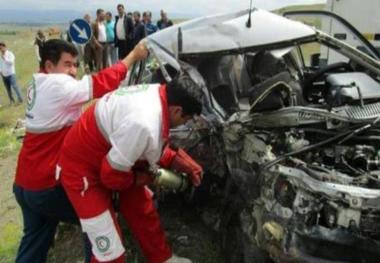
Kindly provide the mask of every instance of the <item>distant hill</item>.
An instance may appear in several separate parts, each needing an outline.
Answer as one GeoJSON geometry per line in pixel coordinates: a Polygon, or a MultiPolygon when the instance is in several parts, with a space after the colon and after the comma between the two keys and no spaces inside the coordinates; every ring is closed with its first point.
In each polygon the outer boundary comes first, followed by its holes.
{"type": "Polygon", "coordinates": [[[61,23],[70,23],[68,22],[77,18],[83,17],[83,12],[81,12],[70,10],[21,10],[0,10],[0,23],[16,23],[39,24],[48,24],[50,23],[54,24],[61,23]]]}
{"type": "MultiPolygon", "coordinates": [[[[0,10],[0,23],[7,24],[15,24],[13,23],[28,25],[58,24],[64,24],[68,25],[70,21],[71,21],[77,18],[82,18],[86,12],[84,11],[62,10],[0,10]]],[[[170,18],[175,19],[184,20],[193,18],[200,15],[199,14],[187,13],[170,13],[170,18]]],[[[159,16],[159,11],[157,12],[153,12],[153,17],[158,20],[159,16]]],[[[95,10],[90,12],[93,18],[95,17],[95,10]]]]}

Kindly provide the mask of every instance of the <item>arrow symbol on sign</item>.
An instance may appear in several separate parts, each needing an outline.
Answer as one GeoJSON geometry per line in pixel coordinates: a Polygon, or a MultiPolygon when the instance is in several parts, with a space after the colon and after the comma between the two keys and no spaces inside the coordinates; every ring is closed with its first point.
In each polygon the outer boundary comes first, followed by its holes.
{"type": "Polygon", "coordinates": [[[74,23],[73,24],[73,28],[74,26],[75,30],[77,30],[79,34],[78,37],[82,38],[83,39],[87,39],[89,38],[85,29],[80,29],[78,25],[74,23]]]}

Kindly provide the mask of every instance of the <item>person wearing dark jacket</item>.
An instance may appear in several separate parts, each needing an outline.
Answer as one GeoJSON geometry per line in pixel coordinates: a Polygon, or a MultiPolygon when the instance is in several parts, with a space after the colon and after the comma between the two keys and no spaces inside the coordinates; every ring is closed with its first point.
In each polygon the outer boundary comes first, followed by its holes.
{"type": "Polygon", "coordinates": [[[140,21],[141,15],[139,11],[135,11],[133,14],[134,22],[135,22],[134,29],[134,38],[133,36],[134,41],[134,45],[137,45],[141,39],[145,38],[146,34],[145,27],[141,20],[140,21]]]}
{"type": "Polygon", "coordinates": [[[118,55],[119,59],[120,59],[126,56],[133,49],[134,45],[133,34],[134,36],[134,27],[132,19],[126,14],[124,7],[122,4],[118,4],[117,9],[119,15],[115,17],[115,45],[118,49],[118,55]]]}
{"type": "Polygon", "coordinates": [[[154,24],[152,22],[152,15],[151,11],[145,11],[143,14],[143,21],[145,28],[146,33],[148,36],[158,31],[158,27],[154,24]]]}
{"type": "Polygon", "coordinates": [[[157,22],[157,26],[159,30],[160,30],[164,29],[173,25],[173,22],[169,19],[168,18],[166,12],[163,11],[165,10],[161,10],[160,13],[161,19],[157,22]]]}

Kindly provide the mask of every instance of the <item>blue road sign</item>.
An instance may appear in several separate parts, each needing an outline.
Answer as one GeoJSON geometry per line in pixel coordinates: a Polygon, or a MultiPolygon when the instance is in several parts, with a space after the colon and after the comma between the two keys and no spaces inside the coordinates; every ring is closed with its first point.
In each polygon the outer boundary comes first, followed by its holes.
{"type": "Polygon", "coordinates": [[[90,25],[86,20],[82,19],[75,19],[70,25],[69,30],[69,34],[72,41],[78,44],[83,44],[88,43],[92,36],[92,30],[90,25]]]}

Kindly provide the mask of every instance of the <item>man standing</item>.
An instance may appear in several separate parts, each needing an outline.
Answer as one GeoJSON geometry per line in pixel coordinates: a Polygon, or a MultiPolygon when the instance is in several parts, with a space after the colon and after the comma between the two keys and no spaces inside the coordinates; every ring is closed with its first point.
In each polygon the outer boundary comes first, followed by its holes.
{"type": "Polygon", "coordinates": [[[161,30],[165,28],[169,27],[173,25],[173,22],[169,19],[168,18],[166,12],[163,11],[165,10],[161,10],[160,13],[161,19],[157,22],[157,26],[159,30],[161,30]]]}
{"type": "Polygon", "coordinates": [[[0,42],[0,73],[2,77],[4,85],[6,89],[8,97],[10,101],[10,104],[15,103],[15,101],[12,94],[12,88],[16,95],[20,104],[23,100],[20,91],[19,87],[17,84],[16,78],[15,63],[15,57],[13,53],[7,49],[7,48],[5,44],[6,43],[0,42]]]}
{"type": "Polygon", "coordinates": [[[139,11],[135,11],[133,14],[135,24],[134,27],[134,45],[137,45],[144,37],[145,39],[146,33],[144,24],[140,21],[141,16],[139,11]]]}
{"type": "Polygon", "coordinates": [[[144,185],[152,182],[153,178],[149,171],[149,167],[154,170],[159,166],[187,174],[191,182],[196,186],[200,185],[202,177],[202,168],[181,149],[174,151],[167,146],[169,129],[184,124],[196,114],[200,114],[202,109],[202,90],[184,73],[168,84],[159,84],[143,85],[121,88],[114,92],[108,94],[87,110],[69,132],[64,142],[57,168],[60,173],[62,184],[79,217],[83,231],[87,233],[91,242],[93,255],[100,262],[125,262],[124,248],[120,231],[111,202],[112,191],[118,191],[120,195],[120,212],[126,221],[133,235],[138,241],[148,263],[179,262],[189,262],[189,260],[173,256],[161,227],[158,214],[153,204],[151,191],[144,185]]]}
{"type": "Polygon", "coordinates": [[[124,5],[120,4],[117,7],[118,15],[115,20],[115,45],[118,49],[119,59],[120,59],[126,56],[133,48],[134,43],[133,40],[134,28],[132,19],[125,13],[124,5]]]}
{"type": "Polygon", "coordinates": [[[38,30],[37,33],[34,43],[34,44],[36,47],[36,55],[39,63],[41,60],[40,54],[44,44],[46,42],[46,38],[42,30],[38,30]]]}
{"type": "Polygon", "coordinates": [[[105,23],[104,24],[105,18],[105,13],[103,9],[98,9],[96,12],[97,17],[95,22],[92,24],[93,36],[91,40],[92,42],[92,46],[95,50],[96,67],[98,71],[106,67],[107,65],[107,37],[105,23]]]}
{"type": "Polygon", "coordinates": [[[151,20],[152,18],[152,13],[149,11],[145,11],[143,14],[143,20],[145,27],[146,33],[148,36],[158,31],[158,30],[157,26],[153,24],[151,20]]]}
{"type": "Polygon", "coordinates": [[[115,31],[114,33],[115,27],[115,23],[112,18],[112,14],[111,12],[107,12],[106,15],[106,26],[107,40],[107,44],[108,52],[107,50],[108,58],[108,64],[111,65],[115,64],[117,60],[117,52],[115,46],[115,31]]]}
{"type": "MultiPolygon", "coordinates": [[[[84,69],[86,74],[90,74],[90,72],[94,71],[96,63],[95,60],[95,49],[93,46],[92,40],[84,45],[84,59],[83,57],[84,63],[84,69]]],[[[91,17],[89,14],[85,14],[84,16],[84,20],[86,20],[88,24],[92,25],[91,24],[91,17]]]]}
{"type": "Polygon", "coordinates": [[[76,80],[77,70],[77,50],[73,45],[63,40],[54,39],[46,42],[41,52],[41,73],[34,74],[32,83],[27,92],[26,123],[26,134],[19,155],[14,186],[14,193],[22,211],[24,223],[24,232],[17,255],[16,262],[21,263],[37,262],[42,263],[46,262],[47,253],[54,236],[58,221],[78,222],[76,215],[56,177],[56,166],[60,149],[66,135],[75,121],[80,117],[83,105],[93,98],[98,98],[118,87],[120,83],[126,76],[127,70],[134,62],[147,56],[147,51],[143,44],[139,45],[125,58],[121,62],[101,71],[93,76],[87,75],[80,80],[76,80]]]}

